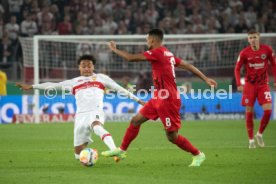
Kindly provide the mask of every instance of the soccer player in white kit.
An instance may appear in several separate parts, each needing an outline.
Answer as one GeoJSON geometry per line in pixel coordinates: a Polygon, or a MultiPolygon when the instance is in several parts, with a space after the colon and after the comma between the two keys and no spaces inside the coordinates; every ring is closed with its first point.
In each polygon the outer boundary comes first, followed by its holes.
{"type": "MultiPolygon", "coordinates": [[[[16,85],[22,89],[25,90],[35,89],[60,88],[63,90],[70,90],[71,94],[75,96],[76,101],[77,111],[75,116],[74,129],[74,144],[75,158],[79,160],[79,155],[82,150],[87,147],[88,144],[92,142],[91,135],[92,131],[98,136],[100,137],[110,150],[114,150],[116,147],[112,137],[110,133],[103,128],[104,122],[103,100],[104,96],[105,88],[109,88],[129,97],[144,106],[144,102],[134,95],[125,89],[120,86],[110,78],[103,74],[99,74],[93,73],[96,60],[92,55],[82,55],[78,60],[79,70],[81,76],[74,78],[70,80],[66,80],[58,83],[53,83],[49,82],[40,84],[33,85],[29,85],[17,83],[16,85]]],[[[115,158],[115,161],[118,161],[118,158],[115,158]]]]}

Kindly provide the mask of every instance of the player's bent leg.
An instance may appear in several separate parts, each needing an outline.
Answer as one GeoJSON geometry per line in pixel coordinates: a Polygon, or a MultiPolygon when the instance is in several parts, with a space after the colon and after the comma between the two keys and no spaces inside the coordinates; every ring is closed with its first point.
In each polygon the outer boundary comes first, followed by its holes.
{"type": "Polygon", "coordinates": [[[97,136],[99,136],[106,145],[110,150],[114,150],[116,147],[113,139],[110,133],[106,130],[104,128],[100,122],[98,121],[94,121],[91,125],[92,129],[97,136]]]}
{"type": "MultiPolygon", "coordinates": [[[[110,150],[112,150],[116,149],[116,147],[113,139],[110,133],[105,129],[104,128],[101,122],[97,121],[94,121],[91,125],[92,129],[96,135],[98,135],[110,150]]],[[[119,162],[120,160],[120,158],[116,156],[114,156],[114,160],[115,162],[119,162]]]]}
{"type": "Polygon", "coordinates": [[[193,156],[193,160],[189,167],[197,167],[201,165],[204,161],[206,159],[205,154],[201,152],[190,143],[189,140],[182,136],[177,133],[177,131],[172,131],[170,132],[166,131],[166,134],[169,141],[175,144],[180,148],[185,151],[189,152],[195,156],[193,156]]]}
{"type": "Polygon", "coordinates": [[[166,135],[168,140],[173,143],[174,143],[178,136],[178,131],[166,131],[166,135]]]}
{"type": "Polygon", "coordinates": [[[190,143],[190,141],[181,135],[178,134],[177,131],[169,131],[171,132],[166,131],[166,134],[169,141],[175,144],[180,148],[183,150],[192,154],[195,156],[199,154],[200,152],[199,150],[190,143]]]}
{"type": "Polygon", "coordinates": [[[137,136],[139,133],[141,124],[147,121],[149,119],[145,117],[142,114],[138,113],[133,117],[132,116],[131,122],[125,133],[123,140],[120,146],[120,149],[124,151],[126,151],[131,143],[137,136]]]}

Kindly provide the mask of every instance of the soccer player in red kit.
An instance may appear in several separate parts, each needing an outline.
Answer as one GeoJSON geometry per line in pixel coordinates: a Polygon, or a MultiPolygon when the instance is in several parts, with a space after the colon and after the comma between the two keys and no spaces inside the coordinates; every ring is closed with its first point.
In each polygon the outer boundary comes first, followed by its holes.
{"type": "Polygon", "coordinates": [[[129,61],[149,61],[152,66],[152,72],[154,84],[154,91],[153,98],[149,100],[139,112],[131,120],[131,122],[124,136],[121,146],[115,150],[102,152],[102,156],[112,156],[125,157],[125,154],[128,147],[138,134],[140,127],[140,125],[150,119],[155,120],[160,118],[164,126],[168,140],[184,150],[194,155],[192,164],[189,166],[200,166],[205,159],[205,155],[190,143],[189,140],[178,134],[178,130],[181,128],[180,112],[181,101],[177,91],[175,76],[175,66],[192,72],[206,82],[210,86],[216,86],[217,84],[213,79],[208,78],[196,68],[192,65],[174,56],[166,47],[162,46],[163,36],[162,30],[158,29],[153,29],[149,31],[147,38],[147,43],[149,50],[141,54],[130,54],[124,51],[117,49],[115,42],[110,42],[108,46],[113,52],[129,61]]]}
{"type": "Polygon", "coordinates": [[[265,145],[262,136],[264,131],[266,127],[269,122],[272,110],[272,99],[268,82],[268,73],[269,61],[272,67],[275,82],[274,87],[276,86],[276,65],[274,55],[271,47],[266,45],[260,44],[260,34],[254,30],[250,30],[248,33],[248,41],[250,45],[242,50],[239,55],[236,65],[235,70],[235,77],[237,82],[238,90],[239,91],[243,92],[242,100],[242,104],[246,109],[246,126],[248,134],[249,140],[249,148],[256,148],[254,138],[253,108],[257,98],[259,104],[261,105],[264,111],[263,116],[260,123],[259,129],[255,137],[259,146],[264,147],[265,145]],[[240,78],[240,71],[242,66],[245,66],[246,70],[245,78],[245,82],[244,86],[241,85],[240,78]]]}

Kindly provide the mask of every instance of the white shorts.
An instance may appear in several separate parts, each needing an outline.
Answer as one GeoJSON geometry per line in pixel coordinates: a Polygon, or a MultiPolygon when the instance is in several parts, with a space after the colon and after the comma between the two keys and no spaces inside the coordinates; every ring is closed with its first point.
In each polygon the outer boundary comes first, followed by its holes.
{"type": "Polygon", "coordinates": [[[91,128],[91,123],[95,122],[93,121],[98,121],[104,124],[104,112],[102,111],[88,111],[90,112],[78,113],[75,115],[74,130],[74,146],[79,146],[85,143],[91,144],[93,141],[91,138],[92,129],[91,128]]]}

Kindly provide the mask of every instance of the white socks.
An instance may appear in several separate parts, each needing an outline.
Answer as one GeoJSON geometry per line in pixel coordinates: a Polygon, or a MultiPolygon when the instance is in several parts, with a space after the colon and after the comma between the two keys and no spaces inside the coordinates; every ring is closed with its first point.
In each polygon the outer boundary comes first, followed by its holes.
{"type": "Polygon", "coordinates": [[[93,129],[94,133],[100,137],[108,147],[110,150],[114,150],[116,147],[112,137],[109,132],[106,131],[103,127],[99,125],[95,125],[94,127],[93,125],[93,129]]]}

